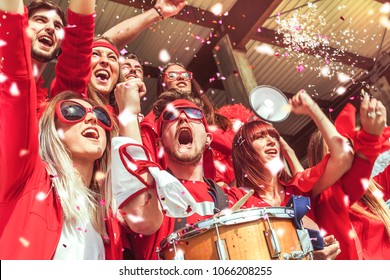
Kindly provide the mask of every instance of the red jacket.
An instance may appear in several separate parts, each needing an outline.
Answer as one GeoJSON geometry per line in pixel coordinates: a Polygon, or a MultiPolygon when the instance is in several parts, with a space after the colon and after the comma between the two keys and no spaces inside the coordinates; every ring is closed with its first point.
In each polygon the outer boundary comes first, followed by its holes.
{"type": "MultiPolygon", "coordinates": [[[[313,205],[316,221],[320,227],[328,234],[333,234],[340,243],[341,252],[336,259],[356,260],[357,259],[390,259],[390,241],[383,223],[369,218],[365,215],[359,214],[351,210],[349,206],[356,202],[362,205],[360,201],[361,196],[366,192],[362,180],[369,180],[371,173],[373,164],[356,156],[355,158],[352,167],[340,180],[320,194],[314,201],[313,205]]],[[[387,188],[387,198],[389,193],[387,188]]]]}
{"type": "MultiPolygon", "coordinates": [[[[61,205],[55,190],[51,185],[50,178],[44,163],[39,156],[38,127],[36,112],[37,105],[36,84],[32,73],[31,52],[31,42],[25,31],[28,25],[26,8],[24,15],[11,14],[0,11],[0,38],[5,41],[6,45],[0,48],[0,55],[3,59],[0,63],[0,74],[6,77],[5,81],[1,83],[0,92],[0,154],[0,259],[51,259],[57,247],[62,228],[63,216],[61,205]]],[[[112,217],[108,217],[107,224],[111,242],[106,247],[106,258],[119,258],[121,249],[119,242],[120,237],[117,223],[112,217]]]]}

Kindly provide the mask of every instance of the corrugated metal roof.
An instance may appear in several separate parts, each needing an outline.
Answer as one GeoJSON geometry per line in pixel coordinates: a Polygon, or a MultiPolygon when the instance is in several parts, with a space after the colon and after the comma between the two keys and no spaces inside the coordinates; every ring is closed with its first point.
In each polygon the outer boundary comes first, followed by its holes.
{"type": "MultiPolygon", "coordinates": [[[[317,42],[319,33],[322,39],[327,36],[331,47],[372,59],[376,58],[383,52],[389,52],[390,48],[389,21],[389,15],[380,10],[385,6],[378,1],[370,0],[332,0],[312,1],[298,0],[296,1],[282,1],[261,27],[276,31],[280,28],[276,20],[277,14],[282,20],[291,17],[296,13],[302,24],[299,28],[307,28],[318,33],[309,38],[317,42]],[[380,20],[386,22],[381,25],[380,20]]],[[[288,93],[294,93],[303,87],[316,99],[334,101],[338,96],[334,91],[341,86],[348,87],[351,83],[358,82],[360,77],[367,71],[348,65],[343,65],[335,61],[330,61],[329,67],[335,72],[329,77],[322,77],[321,68],[327,65],[325,58],[296,52],[289,50],[288,56],[284,55],[286,51],[282,47],[270,46],[279,55],[267,55],[256,50],[261,43],[251,39],[246,45],[248,63],[253,69],[257,84],[266,84],[274,86],[288,93]],[[340,82],[337,76],[337,72],[343,72],[351,78],[348,82],[340,82]],[[301,72],[296,68],[301,65],[301,72]]],[[[167,50],[172,60],[181,62],[186,66],[191,62],[203,45],[202,39],[208,38],[212,29],[174,19],[167,19],[150,27],[141,34],[132,42],[127,45],[127,50],[135,53],[143,60],[156,67],[164,64],[159,58],[159,54],[162,49],[167,50]]],[[[142,9],[137,9],[106,0],[97,0],[97,9],[96,34],[101,34],[121,21],[141,13],[142,9]]],[[[297,135],[309,121],[307,117],[297,116],[291,116],[285,121],[275,125],[282,134],[293,137],[297,135]]],[[[189,5],[210,11],[220,2],[222,8],[221,14],[228,12],[232,6],[242,0],[207,1],[197,0],[188,0],[189,5]]],[[[146,78],[145,82],[148,89],[147,97],[142,103],[142,107],[145,112],[149,111],[155,98],[156,80],[146,78]]],[[[206,93],[213,101],[217,108],[229,103],[223,90],[209,89],[206,93]]],[[[49,80],[53,76],[52,66],[49,66],[44,74],[49,80]]],[[[67,6],[67,0],[53,0],[63,8],[67,6]]],[[[383,103],[390,104],[390,96],[382,93],[383,103]]],[[[378,86],[383,91],[387,90],[388,85],[386,81],[380,83],[384,87],[378,86]]],[[[263,11],[258,11],[260,16],[263,11]]]]}

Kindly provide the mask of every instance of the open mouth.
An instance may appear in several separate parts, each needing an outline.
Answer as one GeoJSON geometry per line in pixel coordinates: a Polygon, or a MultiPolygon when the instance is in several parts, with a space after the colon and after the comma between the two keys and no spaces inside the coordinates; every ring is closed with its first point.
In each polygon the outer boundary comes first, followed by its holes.
{"type": "Polygon", "coordinates": [[[128,74],[125,76],[126,80],[138,78],[137,75],[133,74],[128,74]]]}
{"type": "Polygon", "coordinates": [[[181,128],[178,133],[178,138],[177,138],[180,145],[180,146],[191,145],[192,145],[193,139],[192,133],[190,129],[186,127],[185,128],[181,128]]]}
{"type": "Polygon", "coordinates": [[[186,87],[187,85],[187,83],[185,82],[178,82],[176,85],[179,87],[186,87]]]}
{"type": "Polygon", "coordinates": [[[276,156],[278,153],[277,149],[269,149],[265,151],[266,154],[276,156]]]}
{"type": "Polygon", "coordinates": [[[54,43],[54,41],[50,36],[46,35],[43,35],[38,37],[38,41],[45,46],[50,47],[52,47],[54,43]]]}
{"type": "Polygon", "coordinates": [[[108,81],[110,77],[110,75],[108,71],[101,69],[97,71],[94,74],[97,80],[104,82],[108,81]]]}
{"type": "Polygon", "coordinates": [[[97,139],[99,138],[99,134],[97,129],[95,128],[88,128],[82,132],[82,135],[87,138],[97,139]]]}

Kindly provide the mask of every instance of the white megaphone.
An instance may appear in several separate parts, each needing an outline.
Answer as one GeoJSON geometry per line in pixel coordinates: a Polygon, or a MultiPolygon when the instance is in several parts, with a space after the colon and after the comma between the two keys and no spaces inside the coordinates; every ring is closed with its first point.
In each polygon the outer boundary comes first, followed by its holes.
{"type": "Polygon", "coordinates": [[[249,97],[249,101],[251,108],[257,116],[266,121],[271,122],[279,122],[284,120],[289,116],[290,110],[288,104],[288,100],[284,94],[278,89],[274,87],[266,85],[262,85],[254,88],[251,92],[249,97]]]}

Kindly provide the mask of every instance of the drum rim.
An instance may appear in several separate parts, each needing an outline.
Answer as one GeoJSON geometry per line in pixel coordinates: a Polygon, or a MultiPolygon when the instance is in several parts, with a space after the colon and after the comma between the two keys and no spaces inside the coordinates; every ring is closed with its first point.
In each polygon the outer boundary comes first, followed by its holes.
{"type": "Polygon", "coordinates": [[[256,207],[244,209],[240,209],[232,213],[227,214],[223,214],[217,217],[212,217],[198,222],[191,226],[187,226],[179,229],[173,232],[166,237],[160,242],[160,246],[161,250],[176,241],[182,241],[201,234],[215,228],[215,222],[210,222],[218,220],[218,227],[229,225],[245,223],[264,218],[266,214],[270,217],[275,218],[288,218],[290,219],[294,217],[294,212],[293,208],[287,207],[278,206],[274,207],[256,207]],[[240,222],[228,222],[234,219],[230,218],[244,213],[246,214],[240,217],[236,217],[235,220],[240,219],[244,219],[240,222]],[[257,214],[247,214],[251,212],[255,212],[257,214]],[[201,225],[201,227],[197,227],[196,225],[201,225]],[[257,218],[253,218],[254,215],[257,218]]]}

